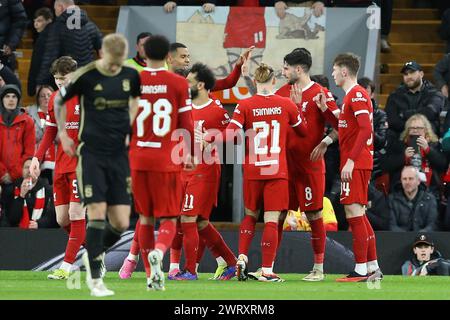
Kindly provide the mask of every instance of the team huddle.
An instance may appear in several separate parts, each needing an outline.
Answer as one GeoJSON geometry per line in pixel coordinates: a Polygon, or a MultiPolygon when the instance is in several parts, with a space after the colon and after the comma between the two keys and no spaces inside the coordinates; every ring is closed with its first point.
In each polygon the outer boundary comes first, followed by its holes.
{"type": "Polygon", "coordinates": [[[326,234],[322,214],[323,199],[325,190],[325,166],[323,158],[328,146],[339,138],[341,171],[341,198],[352,233],[356,268],[338,282],[354,282],[381,280],[383,276],[377,262],[375,235],[365,213],[373,155],[372,103],[367,91],[356,82],[360,58],[350,53],[337,55],[333,64],[333,81],[347,93],[340,110],[329,90],[310,80],[311,54],[306,48],[297,48],[284,57],[283,72],[288,82],[275,92],[275,71],[269,66],[261,62],[254,73],[255,95],[238,103],[231,118],[218,100],[213,99],[212,91],[234,87],[250,57],[252,48],[242,54],[232,75],[233,81],[216,80],[211,69],[200,62],[188,67],[189,61],[179,70],[165,69],[173,48],[165,37],[157,35],[148,36],[144,44],[146,67],[140,72],[122,64],[129,51],[124,36],[112,33],[103,40],[101,59],[77,70],[75,61],[69,57],[61,57],[52,65],[52,73],[60,90],[51,97],[45,134],[30,168],[32,175],[39,176],[39,163],[57,135],[60,141],[56,161],[54,194],[58,223],[70,233],[63,264],[48,278],[63,279],[68,277],[80,246],[84,246],[87,252],[83,256],[88,286],[93,296],[107,296],[115,294],[103,283],[105,251],[118,241],[129,225],[131,194],[139,217],[131,249],[118,275],[123,279],[131,277],[140,255],[145,266],[148,290],[165,290],[165,277],[162,267],[163,256],[170,250],[169,280],[196,280],[198,265],[206,248],[210,249],[218,264],[213,280],[229,280],[235,277],[240,281],[251,279],[267,282],[284,282],[272,269],[282,237],[283,224],[288,210],[302,209],[311,225],[314,262],[312,270],[303,281],[323,281],[326,234]],[[243,192],[245,215],[240,225],[238,255],[234,254],[208,219],[217,202],[221,174],[220,151],[224,143],[245,145],[245,157],[243,167],[243,192]],[[259,214],[263,208],[264,228],[261,240],[262,266],[254,272],[248,270],[248,255],[259,214]],[[323,138],[326,122],[336,130],[323,138]],[[185,255],[185,266],[180,268],[181,247],[185,255]],[[154,237],[156,218],[159,222],[158,237],[154,237]],[[86,212],[89,218],[86,229],[85,218],[86,212]]]}

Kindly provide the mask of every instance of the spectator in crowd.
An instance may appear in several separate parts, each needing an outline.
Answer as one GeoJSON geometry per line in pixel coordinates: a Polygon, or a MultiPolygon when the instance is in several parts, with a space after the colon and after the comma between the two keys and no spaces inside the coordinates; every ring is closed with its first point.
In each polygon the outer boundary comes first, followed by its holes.
{"type": "Polygon", "coordinates": [[[0,62],[15,70],[16,66],[16,62],[14,52],[18,45],[22,37],[27,24],[27,16],[21,0],[4,0],[0,2],[0,62]]]}
{"type": "Polygon", "coordinates": [[[213,12],[217,1],[215,0],[188,0],[178,1],[156,0],[129,0],[127,5],[133,6],[131,5],[142,6],[163,6],[166,13],[170,13],[173,12],[177,5],[192,6],[201,5],[206,13],[213,12]]]}
{"type": "Polygon", "coordinates": [[[53,201],[53,194],[52,189],[46,180],[40,177],[36,179],[31,177],[29,168],[32,159],[29,159],[24,162],[22,177],[14,182],[14,192],[8,196],[4,205],[5,215],[8,221],[10,227],[19,227],[23,229],[54,228],[58,227],[53,201]]]}
{"type": "Polygon", "coordinates": [[[390,229],[390,216],[388,198],[385,193],[382,192],[376,188],[374,182],[369,183],[368,196],[368,202],[366,214],[374,230],[382,231],[390,229]]]}
{"type": "Polygon", "coordinates": [[[35,143],[35,134],[33,121],[30,117],[20,110],[19,104],[21,93],[17,86],[9,84],[0,89],[0,183],[2,191],[0,202],[0,207],[4,207],[5,199],[12,193],[14,181],[22,176],[22,170],[25,160],[31,158],[34,153],[35,143]]]}
{"type": "Polygon", "coordinates": [[[50,73],[50,67],[53,61],[62,56],[70,56],[77,61],[80,67],[86,65],[95,60],[94,50],[99,51],[101,47],[102,39],[102,34],[98,28],[88,17],[86,12],[75,5],[73,0],[56,0],[54,6],[56,18],[54,23],[48,25],[48,36],[45,45],[45,51],[41,59],[42,60],[40,68],[36,76],[36,86],[45,85],[53,85],[54,82],[53,77],[50,73]]]}
{"type": "MultiPolygon", "coordinates": [[[[36,104],[27,107],[27,112],[29,116],[33,119],[35,127],[36,137],[36,150],[43,137],[45,128],[48,111],[48,107],[52,93],[54,92],[53,87],[46,85],[39,87],[36,97],[36,104]]],[[[53,181],[53,172],[55,165],[55,147],[53,143],[52,145],[46,153],[43,161],[41,167],[41,177],[46,178],[51,185],[53,181]]]]}
{"type": "Polygon", "coordinates": [[[49,29],[48,25],[53,22],[54,17],[52,11],[48,8],[44,7],[39,9],[35,12],[34,19],[34,27],[38,34],[38,35],[34,43],[33,48],[28,78],[27,92],[29,96],[34,96],[36,93],[36,78],[40,69],[43,57],[47,49],[46,44],[48,37],[49,29]]]}
{"type": "Polygon", "coordinates": [[[125,65],[129,66],[134,68],[140,72],[146,67],[145,55],[144,44],[147,39],[152,35],[150,32],[142,32],[137,36],[136,49],[136,56],[125,61],[125,65]]]}
{"type": "Polygon", "coordinates": [[[389,197],[390,219],[390,231],[413,231],[428,232],[436,230],[436,222],[438,214],[437,207],[437,202],[435,196],[431,193],[427,191],[425,186],[421,182],[419,176],[419,171],[414,166],[405,166],[401,173],[401,183],[396,185],[395,190],[389,197]]]}
{"type": "Polygon", "coordinates": [[[373,108],[373,118],[374,140],[373,144],[374,148],[374,158],[373,156],[374,165],[372,178],[375,179],[382,175],[381,166],[381,161],[386,151],[385,149],[387,140],[387,131],[388,127],[387,116],[384,110],[379,109],[377,103],[374,98],[375,98],[375,85],[373,81],[366,77],[358,79],[358,84],[365,88],[369,95],[371,99],[373,108]]]}
{"type": "Polygon", "coordinates": [[[0,92],[0,182],[3,184],[11,183],[22,176],[22,168],[25,160],[33,157],[35,146],[35,132],[33,120],[25,113],[20,108],[20,104],[21,92],[15,85],[5,85],[0,92]]]}
{"type": "MultiPolygon", "coordinates": [[[[434,69],[433,74],[436,86],[447,99],[449,98],[449,88],[448,86],[450,82],[450,53],[448,53],[440,60],[439,60],[434,69]]],[[[450,28],[449,31],[450,33],[450,28]]]]}
{"type": "Polygon", "coordinates": [[[424,276],[431,275],[450,276],[450,260],[442,258],[440,252],[436,250],[432,239],[428,236],[424,234],[421,234],[416,237],[412,247],[413,247],[413,254],[410,260],[406,261],[401,267],[403,276],[424,276]]]}
{"type": "Polygon", "coordinates": [[[399,140],[392,143],[387,150],[388,155],[384,161],[384,169],[390,174],[391,180],[391,185],[394,185],[398,180],[400,170],[405,164],[416,167],[419,171],[422,181],[438,197],[439,191],[441,184],[441,174],[447,170],[447,161],[439,143],[437,135],[433,131],[430,123],[424,115],[420,114],[415,114],[408,119],[399,140]]]}
{"type": "Polygon", "coordinates": [[[20,90],[21,88],[21,84],[19,80],[12,70],[8,67],[9,66],[3,65],[0,61],[0,89],[7,84],[12,84],[16,85],[20,90]]]}
{"type": "Polygon", "coordinates": [[[388,140],[392,139],[396,140],[404,129],[405,123],[413,114],[420,113],[426,116],[432,125],[433,130],[439,137],[440,131],[440,113],[445,107],[446,103],[446,99],[432,83],[424,79],[424,75],[422,68],[416,61],[410,61],[405,63],[401,70],[403,77],[403,84],[389,95],[386,105],[386,110],[389,127],[389,135],[388,140]]]}

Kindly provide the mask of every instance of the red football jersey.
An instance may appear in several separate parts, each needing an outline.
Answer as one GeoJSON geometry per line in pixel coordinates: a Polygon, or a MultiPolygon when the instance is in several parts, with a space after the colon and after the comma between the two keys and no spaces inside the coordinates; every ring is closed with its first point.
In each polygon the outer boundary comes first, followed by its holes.
{"type": "Polygon", "coordinates": [[[354,169],[359,169],[372,170],[373,166],[373,107],[369,96],[364,88],[359,85],[355,85],[347,91],[343,101],[338,123],[339,131],[340,159],[340,165],[341,169],[345,164],[350,155],[358,134],[359,128],[356,117],[360,114],[367,113],[372,124],[372,133],[361,153],[356,159],[352,159],[354,162],[354,169]]]}
{"type": "Polygon", "coordinates": [[[246,144],[244,170],[244,178],[252,180],[288,179],[288,174],[286,158],[286,139],[289,126],[297,126],[301,124],[302,120],[298,109],[294,103],[289,99],[274,94],[266,95],[258,94],[250,98],[240,101],[235,110],[231,122],[246,131],[246,144]]]}
{"type": "MultiPolygon", "coordinates": [[[[65,103],[66,107],[66,130],[69,136],[74,142],[75,149],[78,145],[78,137],[80,118],[80,107],[77,95],[65,103]]],[[[62,147],[60,146],[58,141],[57,148],[55,166],[55,173],[61,174],[66,173],[75,172],[77,164],[77,157],[71,157],[64,152],[62,147]]],[[[57,127],[56,117],[54,111],[54,99],[58,91],[55,91],[50,98],[48,109],[48,113],[46,123],[46,125],[51,126],[57,127]]]]}
{"type": "MultiPolygon", "coordinates": [[[[210,99],[206,104],[199,106],[192,104],[192,115],[194,122],[194,127],[202,128],[210,132],[212,130],[223,131],[227,126],[231,119],[219,100],[214,100],[210,99]]],[[[187,180],[198,179],[202,181],[207,181],[216,182],[218,175],[220,175],[220,171],[221,165],[218,157],[217,150],[211,150],[203,153],[202,162],[196,166],[195,170],[191,171],[183,171],[182,174],[183,179],[187,180]]]]}
{"type": "MultiPolygon", "coordinates": [[[[308,124],[308,137],[299,137],[291,128],[288,133],[288,150],[291,160],[295,162],[296,167],[307,174],[320,173],[325,173],[325,164],[323,159],[313,162],[310,160],[310,156],[315,147],[321,142],[324,134],[325,118],[322,112],[317,106],[313,99],[317,95],[323,90],[327,98],[327,107],[334,113],[339,112],[338,108],[331,92],[317,83],[311,81],[309,85],[302,90],[302,114],[308,124]]],[[[290,98],[291,84],[284,84],[275,94],[290,98]]]]}
{"type": "Polygon", "coordinates": [[[172,133],[179,128],[183,128],[188,129],[182,121],[182,114],[188,115],[192,126],[190,93],[188,83],[186,79],[174,73],[168,72],[164,68],[158,69],[145,68],[140,74],[141,80],[141,96],[138,114],[132,126],[132,137],[130,145],[130,166],[132,170],[167,172],[176,172],[182,169],[179,153],[175,151],[176,146],[180,143],[180,139],[172,138],[172,133]]]}

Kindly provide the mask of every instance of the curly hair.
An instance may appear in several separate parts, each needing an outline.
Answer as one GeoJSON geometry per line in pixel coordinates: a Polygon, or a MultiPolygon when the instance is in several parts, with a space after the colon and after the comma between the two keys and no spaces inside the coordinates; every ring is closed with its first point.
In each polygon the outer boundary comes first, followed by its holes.
{"type": "Polygon", "coordinates": [[[409,134],[409,128],[411,127],[411,123],[414,121],[419,120],[424,124],[425,130],[425,138],[428,138],[429,141],[434,143],[439,141],[439,139],[433,130],[430,122],[424,115],[420,114],[415,114],[409,118],[406,122],[404,131],[402,132],[400,136],[400,140],[406,142],[409,134]]]}

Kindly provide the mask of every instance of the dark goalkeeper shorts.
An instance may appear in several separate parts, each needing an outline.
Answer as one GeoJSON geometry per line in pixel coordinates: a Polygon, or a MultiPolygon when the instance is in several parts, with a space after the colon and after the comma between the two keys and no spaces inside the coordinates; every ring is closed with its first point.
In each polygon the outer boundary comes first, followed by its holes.
{"type": "Polygon", "coordinates": [[[128,157],[126,151],[111,156],[94,154],[82,148],[79,154],[77,168],[77,177],[80,195],[84,204],[105,202],[109,205],[131,205],[131,200],[130,196],[131,192],[131,181],[128,157]]]}

